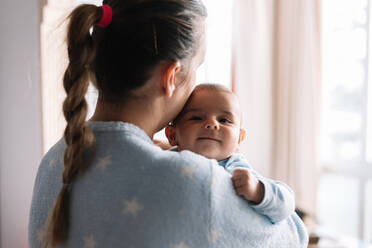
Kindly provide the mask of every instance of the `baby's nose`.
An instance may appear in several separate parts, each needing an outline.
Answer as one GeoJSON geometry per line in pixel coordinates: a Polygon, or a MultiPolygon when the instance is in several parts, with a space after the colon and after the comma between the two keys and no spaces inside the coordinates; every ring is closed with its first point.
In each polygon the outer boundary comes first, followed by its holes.
{"type": "Polygon", "coordinates": [[[218,129],[219,125],[218,127],[218,122],[214,120],[210,120],[206,122],[204,127],[207,129],[218,129]]]}

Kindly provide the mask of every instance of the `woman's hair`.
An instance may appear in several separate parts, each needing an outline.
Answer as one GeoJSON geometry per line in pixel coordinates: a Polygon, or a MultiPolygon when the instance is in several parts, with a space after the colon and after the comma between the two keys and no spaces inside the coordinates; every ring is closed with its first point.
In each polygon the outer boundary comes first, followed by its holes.
{"type": "Polygon", "coordinates": [[[67,43],[69,62],[63,78],[63,84],[67,95],[63,105],[63,111],[67,124],[64,134],[66,145],[64,156],[64,168],[62,178],[63,185],[48,218],[48,224],[43,244],[44,247],[53,247],[66,241],[68,235],[70,214],[69,213],[71,191],[74,180],[89,167],[89,161],[84,161],[83,156],[87,151],[92,151],[90,158],[94,155],[95,139],[93,134],[85,123],[87,112],[87,105],[85,97],[90,80],[97,87],[104,100],[119,103],[126,97],[130,97],[131,91],[144,85],[151,75],[152,69],[161,61],[173,61],[190,59],[196,52],[199,45],[200,33],[200,20],[206,16],[206,11],[200,0],[108,0],[103,3],[109,5],[113,12],[112,22],[104,29],[94,25],[102,18],[102,9],[94,5],[86,4],[81,5],[74,9],[70,15],[67,33],[67,43]]]}

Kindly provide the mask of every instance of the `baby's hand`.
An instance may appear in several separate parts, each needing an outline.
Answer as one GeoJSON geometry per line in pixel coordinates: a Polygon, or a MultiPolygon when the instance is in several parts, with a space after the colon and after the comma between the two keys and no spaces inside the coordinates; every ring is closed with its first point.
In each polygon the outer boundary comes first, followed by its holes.
{"type": "Polygon", "coordinates": [[[252,202],[256,204],[258,204],[262,202],[264,195],[264,188],[262,183],[258,181],[258,180],[248,169],[242,168],[237,168],[233,170],[232,181],[233,181],[233,185],[237,194],[242,196],[247,200],[252,202]]]}

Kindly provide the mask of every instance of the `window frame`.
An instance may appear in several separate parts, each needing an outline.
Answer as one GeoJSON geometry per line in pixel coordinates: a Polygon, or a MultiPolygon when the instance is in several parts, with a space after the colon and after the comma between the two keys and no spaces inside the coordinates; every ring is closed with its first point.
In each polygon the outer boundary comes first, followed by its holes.
{"type": "MultiPolygon", "coordinates": [[[[367,145],[372,146],[372,141],[369,145],[367,142],[368,132],[372,132],[372,128],[368,121],[372,122],[371,110],[367,109],[372,107],[372,30],[371,20],[372,16],[372,5],[371,0],[367,0],[366,13],[366,20],[365,29],[367,33],[366,40],[366,57],[363,63],[365,74],[364,82],[362,88],[364,93],[361,100],[362,102],[361,114],[362,118],[361,135],[362,138],[361,143],[361,156],[362,160],[356,161],[331,161],[321,162],[321,168],[319,177],[326,175],[336,175],[352,177],[358,180],[358,192],[359,204],[357,234],[358,232],[358,240],[364,242],[365,246],[370,241],[372,245],[372,234],[367,234],[372,232],[372,224],[368,225],[366,215],[368,210],[366,206],[367,192],[367,183],[372,180],[372,161],[367,161],[367,145]],[[367,228],[371,228],[371,230],[367,230],[367,228]]],[[[324,106],[321,110],[324,111],[324,106]]]]}

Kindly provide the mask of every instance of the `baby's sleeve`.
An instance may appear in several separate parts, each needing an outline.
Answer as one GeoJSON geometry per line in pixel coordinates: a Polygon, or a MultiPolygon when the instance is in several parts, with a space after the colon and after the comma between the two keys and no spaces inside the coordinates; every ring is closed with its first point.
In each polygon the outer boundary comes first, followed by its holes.
{"type": "Polygon", "coordinates": [[[227,171],[219,166],[212,166],[211,208],[212,212],[211,219],[211,235],[214,247],[269,247],[276,248],[281,247],[302,248],[306,248],[308,244],[308,235],[305,226],[294,211],[288,217],[277,223],[273,223],[280,215],[273,207],[276,203],[271,201],[272,206],[267,203],[272,196],[266,198],[262,203],[260,207],[252,208],[250,203],[241,197],[237,197],[233,188],[230,176],[227,171]]]}
{"type": "Polygon", "coordinates": [[[282,182],[273,180],[262,176],[253,169],[245,159],[239,156],[231,160],[229,164],[226,165],[226,169],[231,175],[235,168],[245,168],[251,171],[262,184],[264,188],[264,197],[261,203],[257,204],[250,203],[250,206],[256,211],[261,214],[267,216],[272,223],[276,223],[281,221],[285,219],[293,213],[295,209],[295,203],[294,194],[291,188],[282,182]]]}

